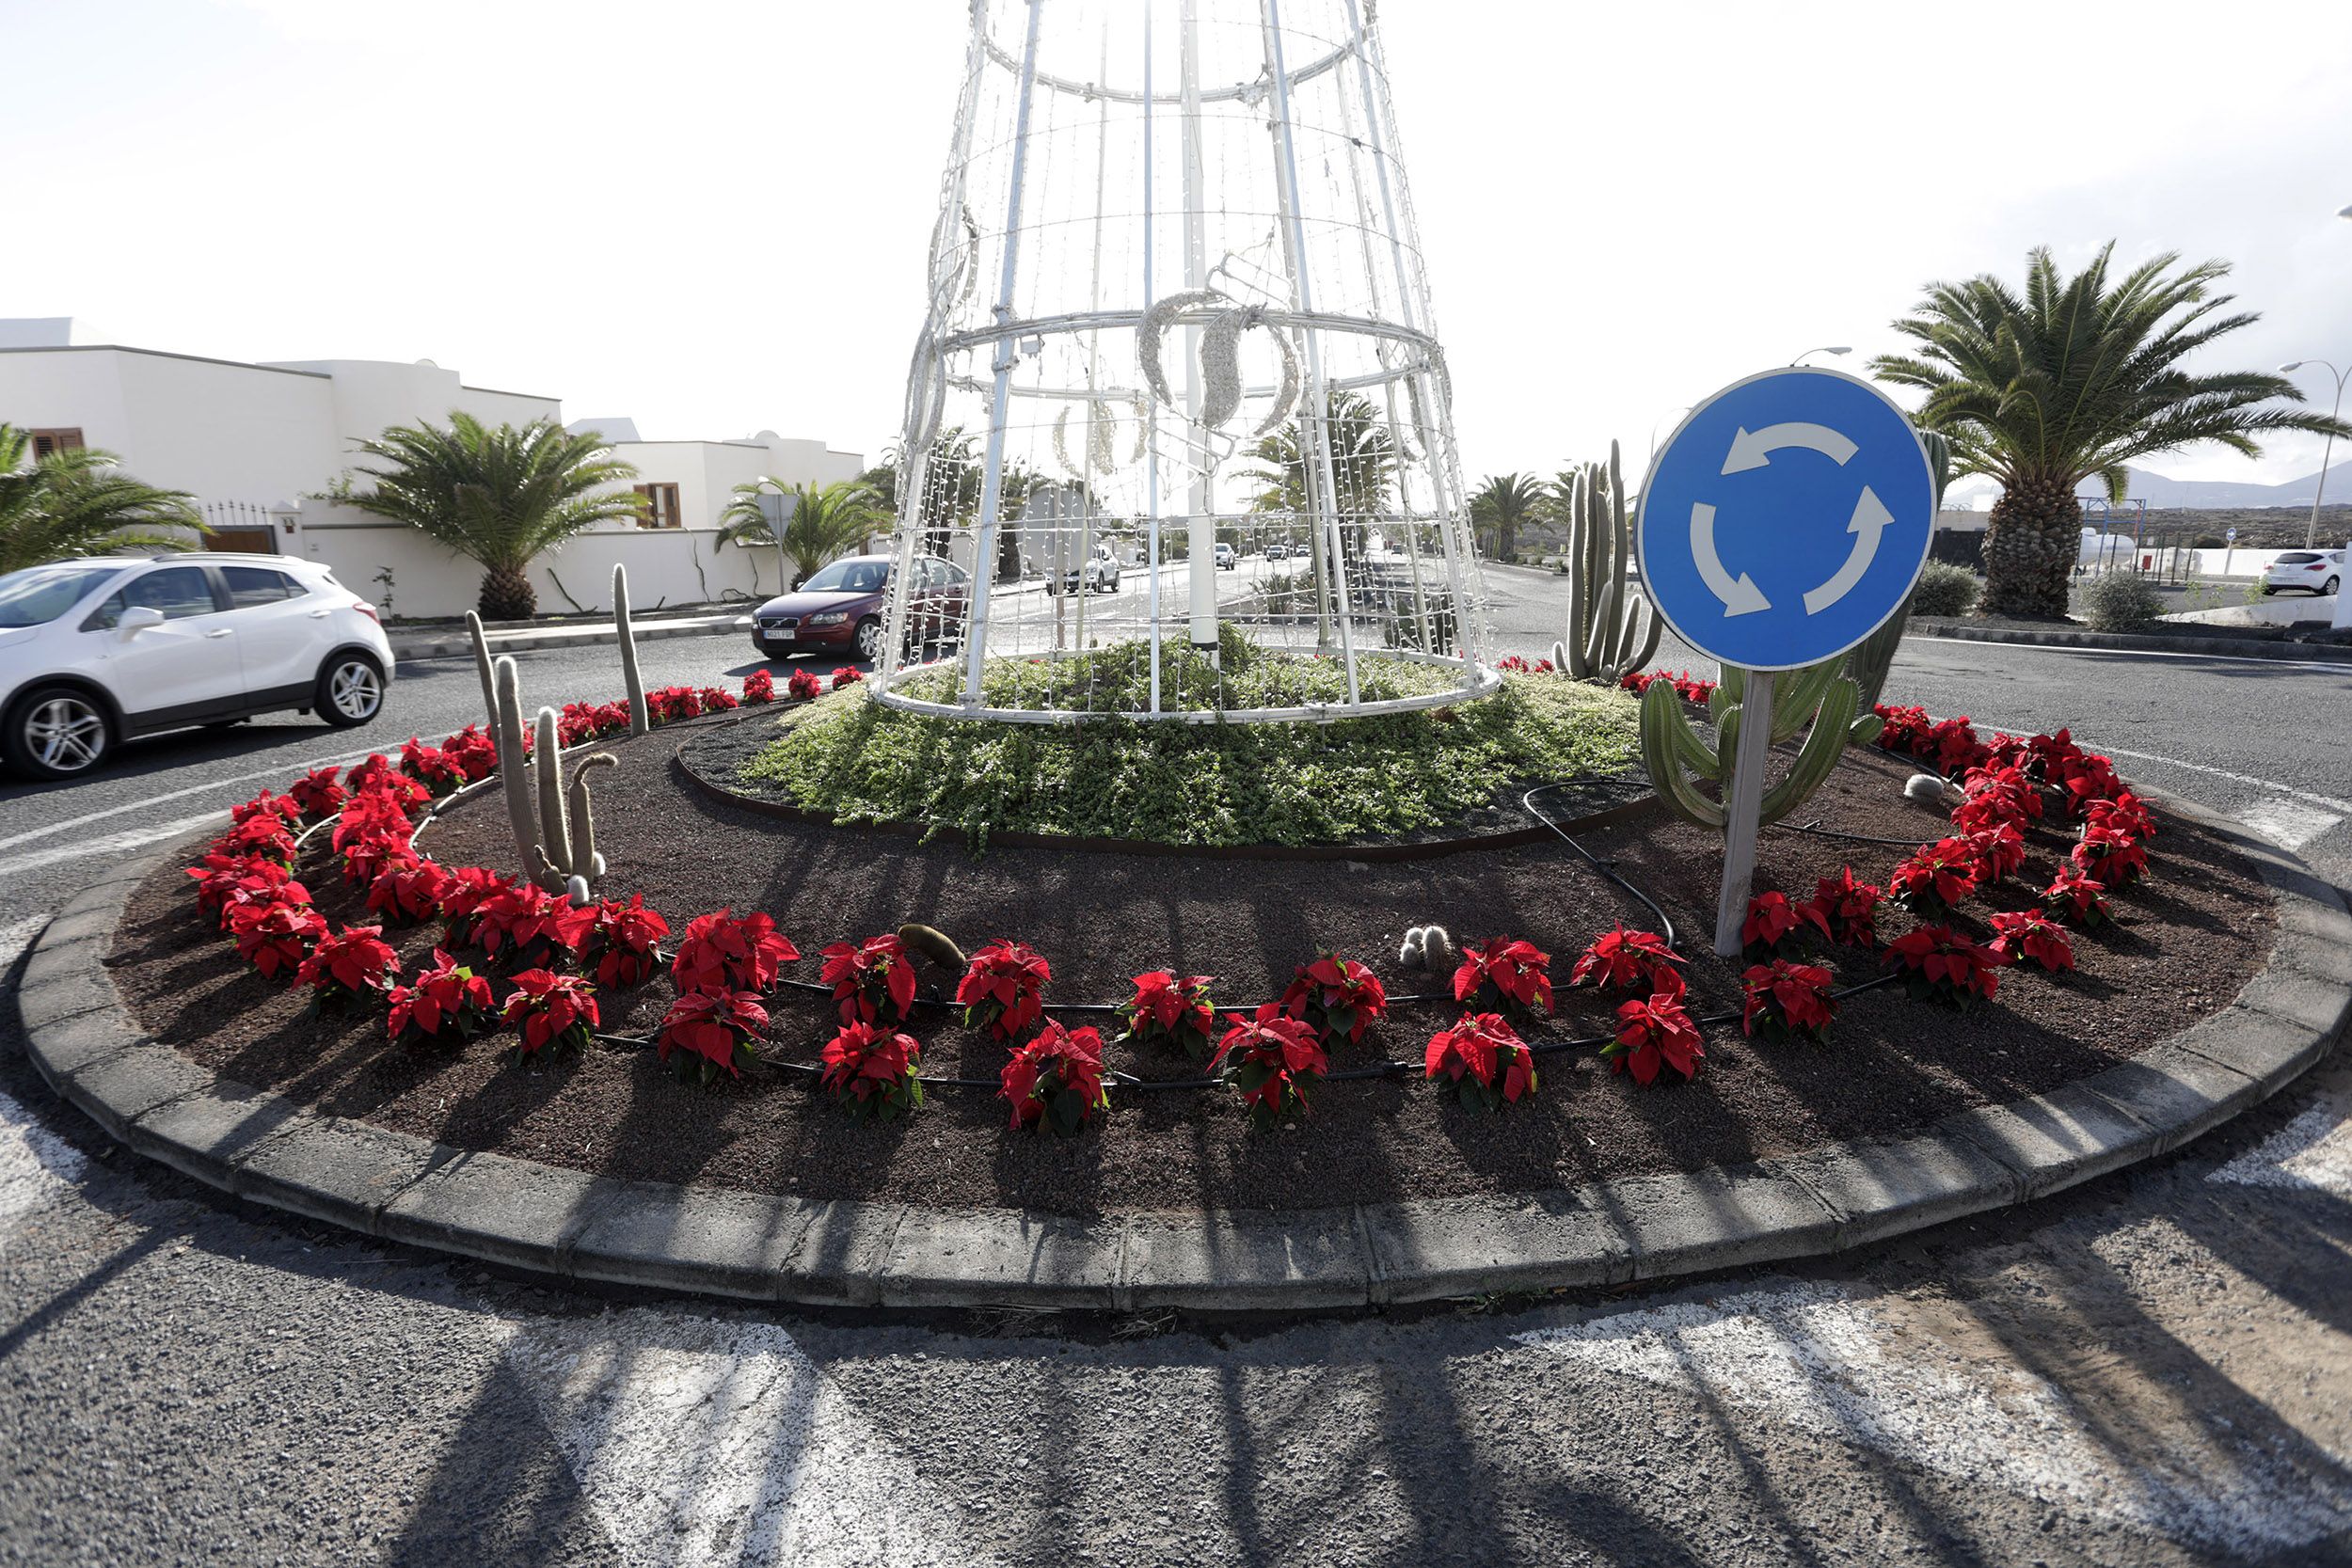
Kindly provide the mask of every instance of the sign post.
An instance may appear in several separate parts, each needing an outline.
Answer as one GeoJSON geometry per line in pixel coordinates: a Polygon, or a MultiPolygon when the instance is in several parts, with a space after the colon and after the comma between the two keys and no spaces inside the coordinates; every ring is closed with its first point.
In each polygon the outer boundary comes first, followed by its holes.
{"type": "Polygon", "coordinates": [[[1774,673],[1802,669],[1845,654],[1875,632],[1905,602],[1926,560],[1934,522],[1932,474],[1923,447],[1903,411],[1868,382],[1827,369],[1791,368],[1744,378],[1695,405],[1654,457],[1642,491],[1635,532],[1640,575],[1652,603],[1678,637],[1720,664],[1746,672],[1732,776],[1724,782],[1725,860],[1714,949],[1726,958],[1739,953],[1772,744],[1774,673]]]}

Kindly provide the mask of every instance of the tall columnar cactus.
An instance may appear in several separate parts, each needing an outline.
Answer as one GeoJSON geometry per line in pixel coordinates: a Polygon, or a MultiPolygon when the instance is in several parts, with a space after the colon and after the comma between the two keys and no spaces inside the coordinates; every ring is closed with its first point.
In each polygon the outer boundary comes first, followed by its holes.
{"type": "MultiPolygon", "coordinates": [[[[1846,656],[1846,673],[1858,687],[1863,710],[1876,707],[1889,674],[1892,659],[1907,628],[1912,602],[1908,594],[1902,604],[1876,632],[1846,656]]],[[[1932,431],[1920,435],[1931,469],[1933,504],[1939,515],[1949,475],[1950,451],[1947,437],[1932,431]]]]}
{"type": "Polygon", "coordinates": [[[1567,557],[1570,566],[1570,613],[1566,638],[1553,646],[1554,664],[1566,674],[1614,684],[1629,671],[1644,668],[1654,656],[1663,631],[1662,620],[1638,591],[1629,589],[1625,580],[1633,560],[1633,541],[1618,446],[1613,441],[1607,464],[1586,464],[1577,471],[1569,501],[1567,557]]]}
{"type": "Polygon", "coordinates": [[[596,849],[592,804],[585,776],[590,768],[616,765],[616,759],[602,752],[585,758],[575,768],[567,792],[563,782],[557,715],[552,709],[541,708],[526,763],[517,673],[511,656],[496,660],[492,731],[498,753],[498,772],[524,874],[548,893],[566,893],[577,901],[585,901],[590,883],[602,875],[606,864],[596,849]]]}
{"type": "Polygon", "coordinates": [[[650,717],[634,643],[625,564],[614,563],[612,578],[612,592],[616,627],[630,717],[631,736],[643,736],[650,731],[650,717]]]}
{"type": "MultiPolygon", "coordinates": [[[[1652,681],[1643,694],[1640,730],[1644,760],[1657,795],[1671,810],[1700,826],[1722,830],[1726,818],[1720,796],[1728,791],[1738,748],[1747,672],[1726,665],[1709,705],[1717,739],[1710,749],[1689,723],[1671,681],[1652,681]],[[1701,779],[1717,784],[1718,796],[1710,798],[1697,788],[1701,779]]],[[[1764,792],[1759,820],[1768,823],[1784,817],[1826,781],[1847,744],[1866,744],[1875,739],[1883,722],[1874,715],[1859,715],[1859,691],[1853,681],[1839,674],[1839,659],[1835,658],[1779,676],[1770,722],[1774,745],[1791,738],[1809,718],[1813,724],[1788,775],[1764,792]]]]}
{"type": "Polygon", "coordinates": [[[465,620],[475,657],[485,707],[486,721],[495,730],[499,708],[494,680],[492,660],[483,623],[478,613],[470,610],[465,612],[465,620]]]}

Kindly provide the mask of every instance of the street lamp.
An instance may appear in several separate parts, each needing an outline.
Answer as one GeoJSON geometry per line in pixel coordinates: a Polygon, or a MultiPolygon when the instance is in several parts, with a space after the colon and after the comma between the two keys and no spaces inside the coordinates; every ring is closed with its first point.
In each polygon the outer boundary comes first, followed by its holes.
{"type": "MultiPolygon", "coordinates": [[[[2280,374],[2290,374],[2311,364],[2327,369],[2335,379],[2336,395],[2330,420],[2340,420],[2347,378],[2352,378],[2352,364],[2339,372],[2331,362],[2314,359],[2290,362],[2280,366],[2280,374]]],[[[2321,502],[2325,490],[2332,447],[2332,429],[2328,434],[2323,448],[2323,459],[2310,521],[2307,527],[2306,550],[2314,546],[2321,502]]],[[[2347,208],[2344,215],[2352,218],[2352,208],[2347,208]]]]}
{"type": "Polygon", "coordinates": [[[1803,364],[1804,359],[1814,354],[1825,354],[1836,356],[1847,356],[1852,352],[1851,346],[1826,346],[1808,350],[1790,362],[1792,368],[1803,364]]]}

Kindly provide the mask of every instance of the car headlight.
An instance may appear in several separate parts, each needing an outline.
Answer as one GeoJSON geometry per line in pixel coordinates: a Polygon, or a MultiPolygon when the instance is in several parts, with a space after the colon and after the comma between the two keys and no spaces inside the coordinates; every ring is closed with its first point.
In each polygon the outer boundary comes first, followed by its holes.
{"type": "Polygon", "coordinates": [[[847,612],[826,612],[812,615],[807,617],[804,624],[813,626],[837,625],[849,620],[847,612]]]}

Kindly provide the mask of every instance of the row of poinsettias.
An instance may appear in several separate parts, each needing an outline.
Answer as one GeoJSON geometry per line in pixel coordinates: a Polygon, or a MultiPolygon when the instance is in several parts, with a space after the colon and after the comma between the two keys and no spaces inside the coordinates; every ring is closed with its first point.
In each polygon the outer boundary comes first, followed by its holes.
{"type": "MultiPolygon", "coordinates": [[[[341,775],[326,768],[236,808],[233,826],[191,871],[200,901],[263,975],[288,977],[328,1006],[380,1001],[395,1041],[464,1041],[504,1022],[525,1055],[586,1042],[601,1023],[597,993],[639,987],[660,971],[670,923],[635,895],[577,907],[527,882],[479,867],[447,868],[415,849],[416,818],[437,797],[490,774],[496,749],[475,725],[434,747],[412,738],[396,759],[374,755],[341,775]],[[331,929],[294,874],[299,842],[332,822],[331,849],[380,924],[331,929]],[[439,919],[445,929],[428,962],[405,978],[383,929],[439,919]]],[[[1831,970],[1786,956],[1798,939],[1876,949],[1875,907],[1889,898],[1923,923],[1887,946],[1883,961],[1917,994],[1962,1006],[1994,993],[1999,967],[2023,960],[2058,972],[2073,966],[2065,925],[2092,925],[2106,914],[2106,892],[2143,874],[2153,821],[2106,762],[2059,735],[1978,741],[1964,719],[1933,724],[1915,710],[1882,709],[1900,747],[1963,776],[1954,835],[1925,846],[1896,867],[1885,891],[1844,870],[1802,904],[1771,891],[1750,901],[1743,1031],[1823,1040],[1838,1003],[1831,970]],[[2024,828],[2042,818],[2046,791],[2083,824],[2077,844],[2034,910],[1991,915],[1992,942],[1972,942],[1950,924],[1958,905],[2024,868],[2024,828]]],[[[1338,1041],[1360,1043],[1391,1001],[1366,966],[1331,954],[1302,966],[1279,999],[1216,1020],[1210,977],[1147,972],[1116,1011],[1132,1044],[1180,1049],[1238,1092],[1255,1118],[1269,1122],[1304,1108],[1338,1041]]],[[[973,955],[954,994],[968,1022],[1009,1046],[999,1087],[1015,1125],[1073,1132],[1109,1103],[1101,1031],[1045,1017],[1049,962],[1023,943],[999,940],[973,955]]],[[[691,919],[667,960],[676,993],[654,1042],[660,1056],[707,1079],[747,1066],[769,1022],[764,1000],[801,954],[766,915],[720,911],[691,919]]],[[[1422,1071],[1472,1106],[1501,1107],[1535,1089],[1537,1054],[1581,1042],[1533,1045],[1518,1032],[1554,1010],[1549,956],[1525,941],[1502,937],[1467,947],[1451,987],[1465,1014],[1427,1041],[1422,1071]]],[[[824,1050],[819,1086],[859,1115],[895,1117],[922,1103],[922,1048],[907,1029],[919,1004],[914,958],[898,935],[826,946],[819,984],[837,1004],[842,1026],[824,1050]]],[[[1601,936],[1575,960],[1568,984],[1623,996],[1604,1054],[1644,1085],[1668,1068],[1691,1078],[1705,1059],[1700,1020],[1691,1015],[1676,956],[1658,934],[1619,929],[1601,936]]],[[[648,696],[658,722],[737,705],[723,689],[671,688],[648,696]]],[[[564,720],[580,742],[628,726],[625,704],[567,706],[564,720]]],[[[763,671],[747,679],[744,701],[773,700],[763,671]]]]}

